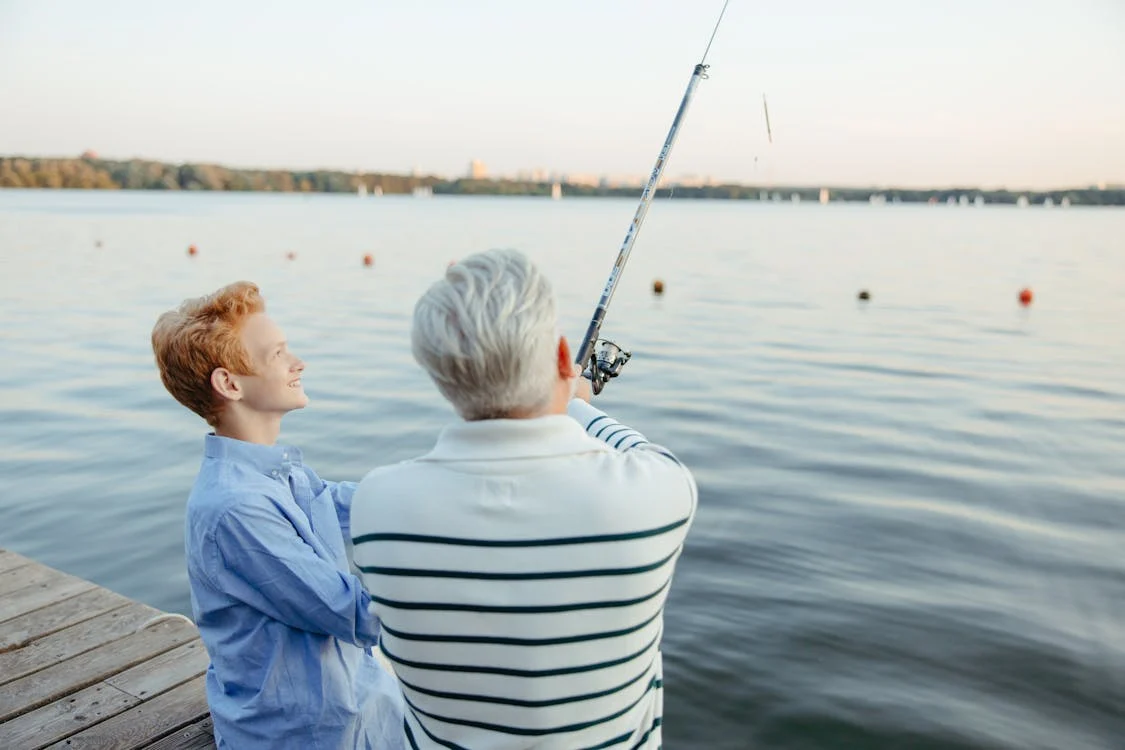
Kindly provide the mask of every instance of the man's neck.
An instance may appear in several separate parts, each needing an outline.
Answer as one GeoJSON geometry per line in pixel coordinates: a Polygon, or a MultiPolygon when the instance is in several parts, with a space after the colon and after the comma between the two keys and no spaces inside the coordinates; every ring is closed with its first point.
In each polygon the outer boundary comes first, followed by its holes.
{"type": "Polygon", "coordinates": [[[557,389],[550,401],[542,408],[535,410],[518,410],[506,413],[499,417],[488,417],[491,418],[518,419],[536,419],[542,417],[554,415],[566,415],[569,402],[569,396],[566,389],[557,389]]]}
{"type": "Polygon", "coordinates": [[[215,429],[215,434],[219,436],[269,446],[274,445],[277,441],[280,431],[281,417],[259,413],[243,414],[229,409],[215,429]]]}

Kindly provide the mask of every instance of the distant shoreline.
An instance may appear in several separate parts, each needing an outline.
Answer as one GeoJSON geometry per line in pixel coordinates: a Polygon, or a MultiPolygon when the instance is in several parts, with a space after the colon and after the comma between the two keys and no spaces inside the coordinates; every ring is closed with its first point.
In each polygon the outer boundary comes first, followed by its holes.
{"type": "MultiPolygon", "coordinates": [[[[597,186],[565,182],[474,179],[322,170],[277,170],[237,169],[208,164],[175,164],[137,159],[124,161],[89,158],[45,158],[0,156],[0,188],[41,188],[322,193],[483,195],[551,196],[553,190],[566,197],[639,197],[640,186],[597,186]]],[[[1003,204],[1125,206],[1125,185],[1035,190],[984,189],[968,187],[923,188],[744,185],[671,185],[658,189],[657,198],[674,194],[676,198],[792,202],[951,203],[961,205],[1003,204]]]]}

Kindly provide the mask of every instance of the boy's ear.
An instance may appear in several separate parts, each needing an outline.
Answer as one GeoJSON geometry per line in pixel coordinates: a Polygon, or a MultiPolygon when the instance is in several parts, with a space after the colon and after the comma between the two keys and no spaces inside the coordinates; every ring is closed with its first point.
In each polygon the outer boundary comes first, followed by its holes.
{"type": "Polygon", "coordinates": [[[233,401],[241,400],[242,396],[241,386],[238,377],[225,368],[216,368],[211,375],[211,384],[215,391],[226,400],[233,401]]]}

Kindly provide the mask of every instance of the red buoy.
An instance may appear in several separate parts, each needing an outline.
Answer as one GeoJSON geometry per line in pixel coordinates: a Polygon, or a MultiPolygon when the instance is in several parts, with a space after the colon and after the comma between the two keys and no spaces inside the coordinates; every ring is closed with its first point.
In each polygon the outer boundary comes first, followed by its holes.
{"type": "Polygon", "coordinates": [[[288,260],[293,261],[296,257],[296,253],[292,251],[289,251],[286,256],[288,260]]]}
{"type": "Polygon", "coordinates": [[[194,256],[198,254],[198,250],[196,245],[192,244],[193,245],[189,245],[187,252],[189,256],[194,256]]]}
{"type": "Polygon", "coordinates": [[[373,265],[374,259],[372,254],[365,254],[363,257],[363,264],[365,267],[369,267],[373,265]]]}
{"type": "Polygon", "coordinates": [[[1033,300],[1033,291],[1029,288],[1024,288],[1019,293],[1019,302],[1024,306],[1029,306],[1033,300]]]}

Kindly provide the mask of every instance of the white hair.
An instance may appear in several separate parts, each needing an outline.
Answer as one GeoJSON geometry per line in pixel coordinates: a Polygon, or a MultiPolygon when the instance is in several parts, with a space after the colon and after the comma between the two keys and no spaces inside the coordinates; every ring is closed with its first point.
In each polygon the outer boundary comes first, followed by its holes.
{"type": "Polygon", "coordinates": [[[469,256],[447,268],[444,278],[432,285],[414,306],[412,341],[413,355],[461,417],[467,420],[503,418],[518,414],[536,414],[548,406],[557,373],[556,357],[558,338],[556,302],[549,282],[523,254],[513,250],[493,250],[469,256]]]}

